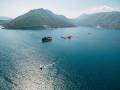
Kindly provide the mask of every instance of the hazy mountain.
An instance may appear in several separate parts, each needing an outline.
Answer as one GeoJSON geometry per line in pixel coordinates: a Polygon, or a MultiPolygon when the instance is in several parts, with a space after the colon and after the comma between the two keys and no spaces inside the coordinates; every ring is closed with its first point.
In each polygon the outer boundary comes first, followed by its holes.
{"type": "Polygon", "coordinates": [[[0,16],[0,25],[4,24],[9,23],[12,19],[8,17],[0,16]]]}
{"type": "Polygon", "coordinates": [[[71,27],[75,26],[74,24],[69,21],[70,20],[65,17],[66,16],[61,15],[57,15],[50,11],[46,9],[34,9],[36,10],[32,10],[27,13],[16,18],[7,24],[4,25],[5,28],[20,29],[28,29],[30,28],[35,29],[47,27],[55,28],[64,27],[71,27]]]}
{"type": "Polygon", "coordinates": [[[85,14],[92,14],[96,13],[107,12],[120,11],[118,8],[114,8],[110,6],[106,5],[100,5],[102,6],[98,6],[90,8],[84,11],[85,14]]]}
{"type": "Polygon", "coordinates": [[[107,28],[111,28],[120,29],[120,12],[114,12],[116,11],[112,12],[104,12],[93,14],[87,15],[83,15],[79,17],[76,19],[75,20],[76,24],[79,26],[84,26],[95,27],[99,26],[100,27],[107,28]]]}
{"type": "Polygon", "coordinates": [[[78,25],[80,21],[85,19],[89,16],[87,14],[83,14],[78,17],[74,19],[72,19],[72,22],[76,25],[78,25]]]}

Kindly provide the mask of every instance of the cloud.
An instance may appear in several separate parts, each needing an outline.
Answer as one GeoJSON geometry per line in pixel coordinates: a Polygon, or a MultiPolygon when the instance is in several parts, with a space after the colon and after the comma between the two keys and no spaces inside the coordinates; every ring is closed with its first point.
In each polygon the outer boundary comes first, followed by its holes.
{"type": "Polygon", "coordinates": [[[94,7],[84,11],[84,13],[89,14],[102,12],[109,12],[116,11],[120,11],[119,9],[113,8],[109,6],[105,5],[102,6],[94,7]]]}

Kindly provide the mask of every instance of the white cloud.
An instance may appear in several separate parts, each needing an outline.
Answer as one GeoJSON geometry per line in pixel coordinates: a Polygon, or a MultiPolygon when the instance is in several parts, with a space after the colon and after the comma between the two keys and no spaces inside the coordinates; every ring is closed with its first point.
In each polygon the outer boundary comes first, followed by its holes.
{"type": "Polygon", "coordinates": [[[110,7],[111,6],[104,5],[102,6],[94,7],[84,11],[83,13],[89,14],[101,12],[109,12],[116,11],[120,11],[119,9],[110,7]]]}

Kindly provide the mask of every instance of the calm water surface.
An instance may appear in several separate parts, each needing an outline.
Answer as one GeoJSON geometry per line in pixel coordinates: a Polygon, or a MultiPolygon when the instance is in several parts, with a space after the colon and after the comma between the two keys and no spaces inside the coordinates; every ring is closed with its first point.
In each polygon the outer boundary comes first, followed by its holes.
{"type": "Polygon", "coordinates": [[[78,28],[67,28],[47,30],[0,30],[0,90],[120,90],[120,30],[114,30],[100,29],[80,27],[78,28]],[[41,38],[45,36],[51,36],[53,37],[53,41],[48,43],[41,43],[41,38]],[[71,35],[74,37],[70,40],[66,39],[62,39],[61,36],[69,36],[67,35],[71,35]],[[44,65],[44,66],[43,70],[40,70],[40,65],[44,65]]]}

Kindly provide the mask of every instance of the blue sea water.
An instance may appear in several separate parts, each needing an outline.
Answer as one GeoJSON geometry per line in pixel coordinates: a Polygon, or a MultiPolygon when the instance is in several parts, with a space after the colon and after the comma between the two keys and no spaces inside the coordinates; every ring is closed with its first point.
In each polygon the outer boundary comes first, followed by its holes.
{"type": "Polygon", "coordinates": [[[82,27],[78,27],[80,28],[63,28],[43,30],[9,30],[1,29],[0,32],[0,90],[120,90],[120,30],[115,30],[101,29],[82,27]],[[43,43],[41,42],[41,38],[45,36],[52,36],[53,38],[52,42],[47,43],[43,43]],[[68,35],[72,35],[72,39],[64,39],[60,37],[64,36],[70,36],[68,35]],[[44,66],[43,70],[40,70],[40,65],[44,66]]]}

